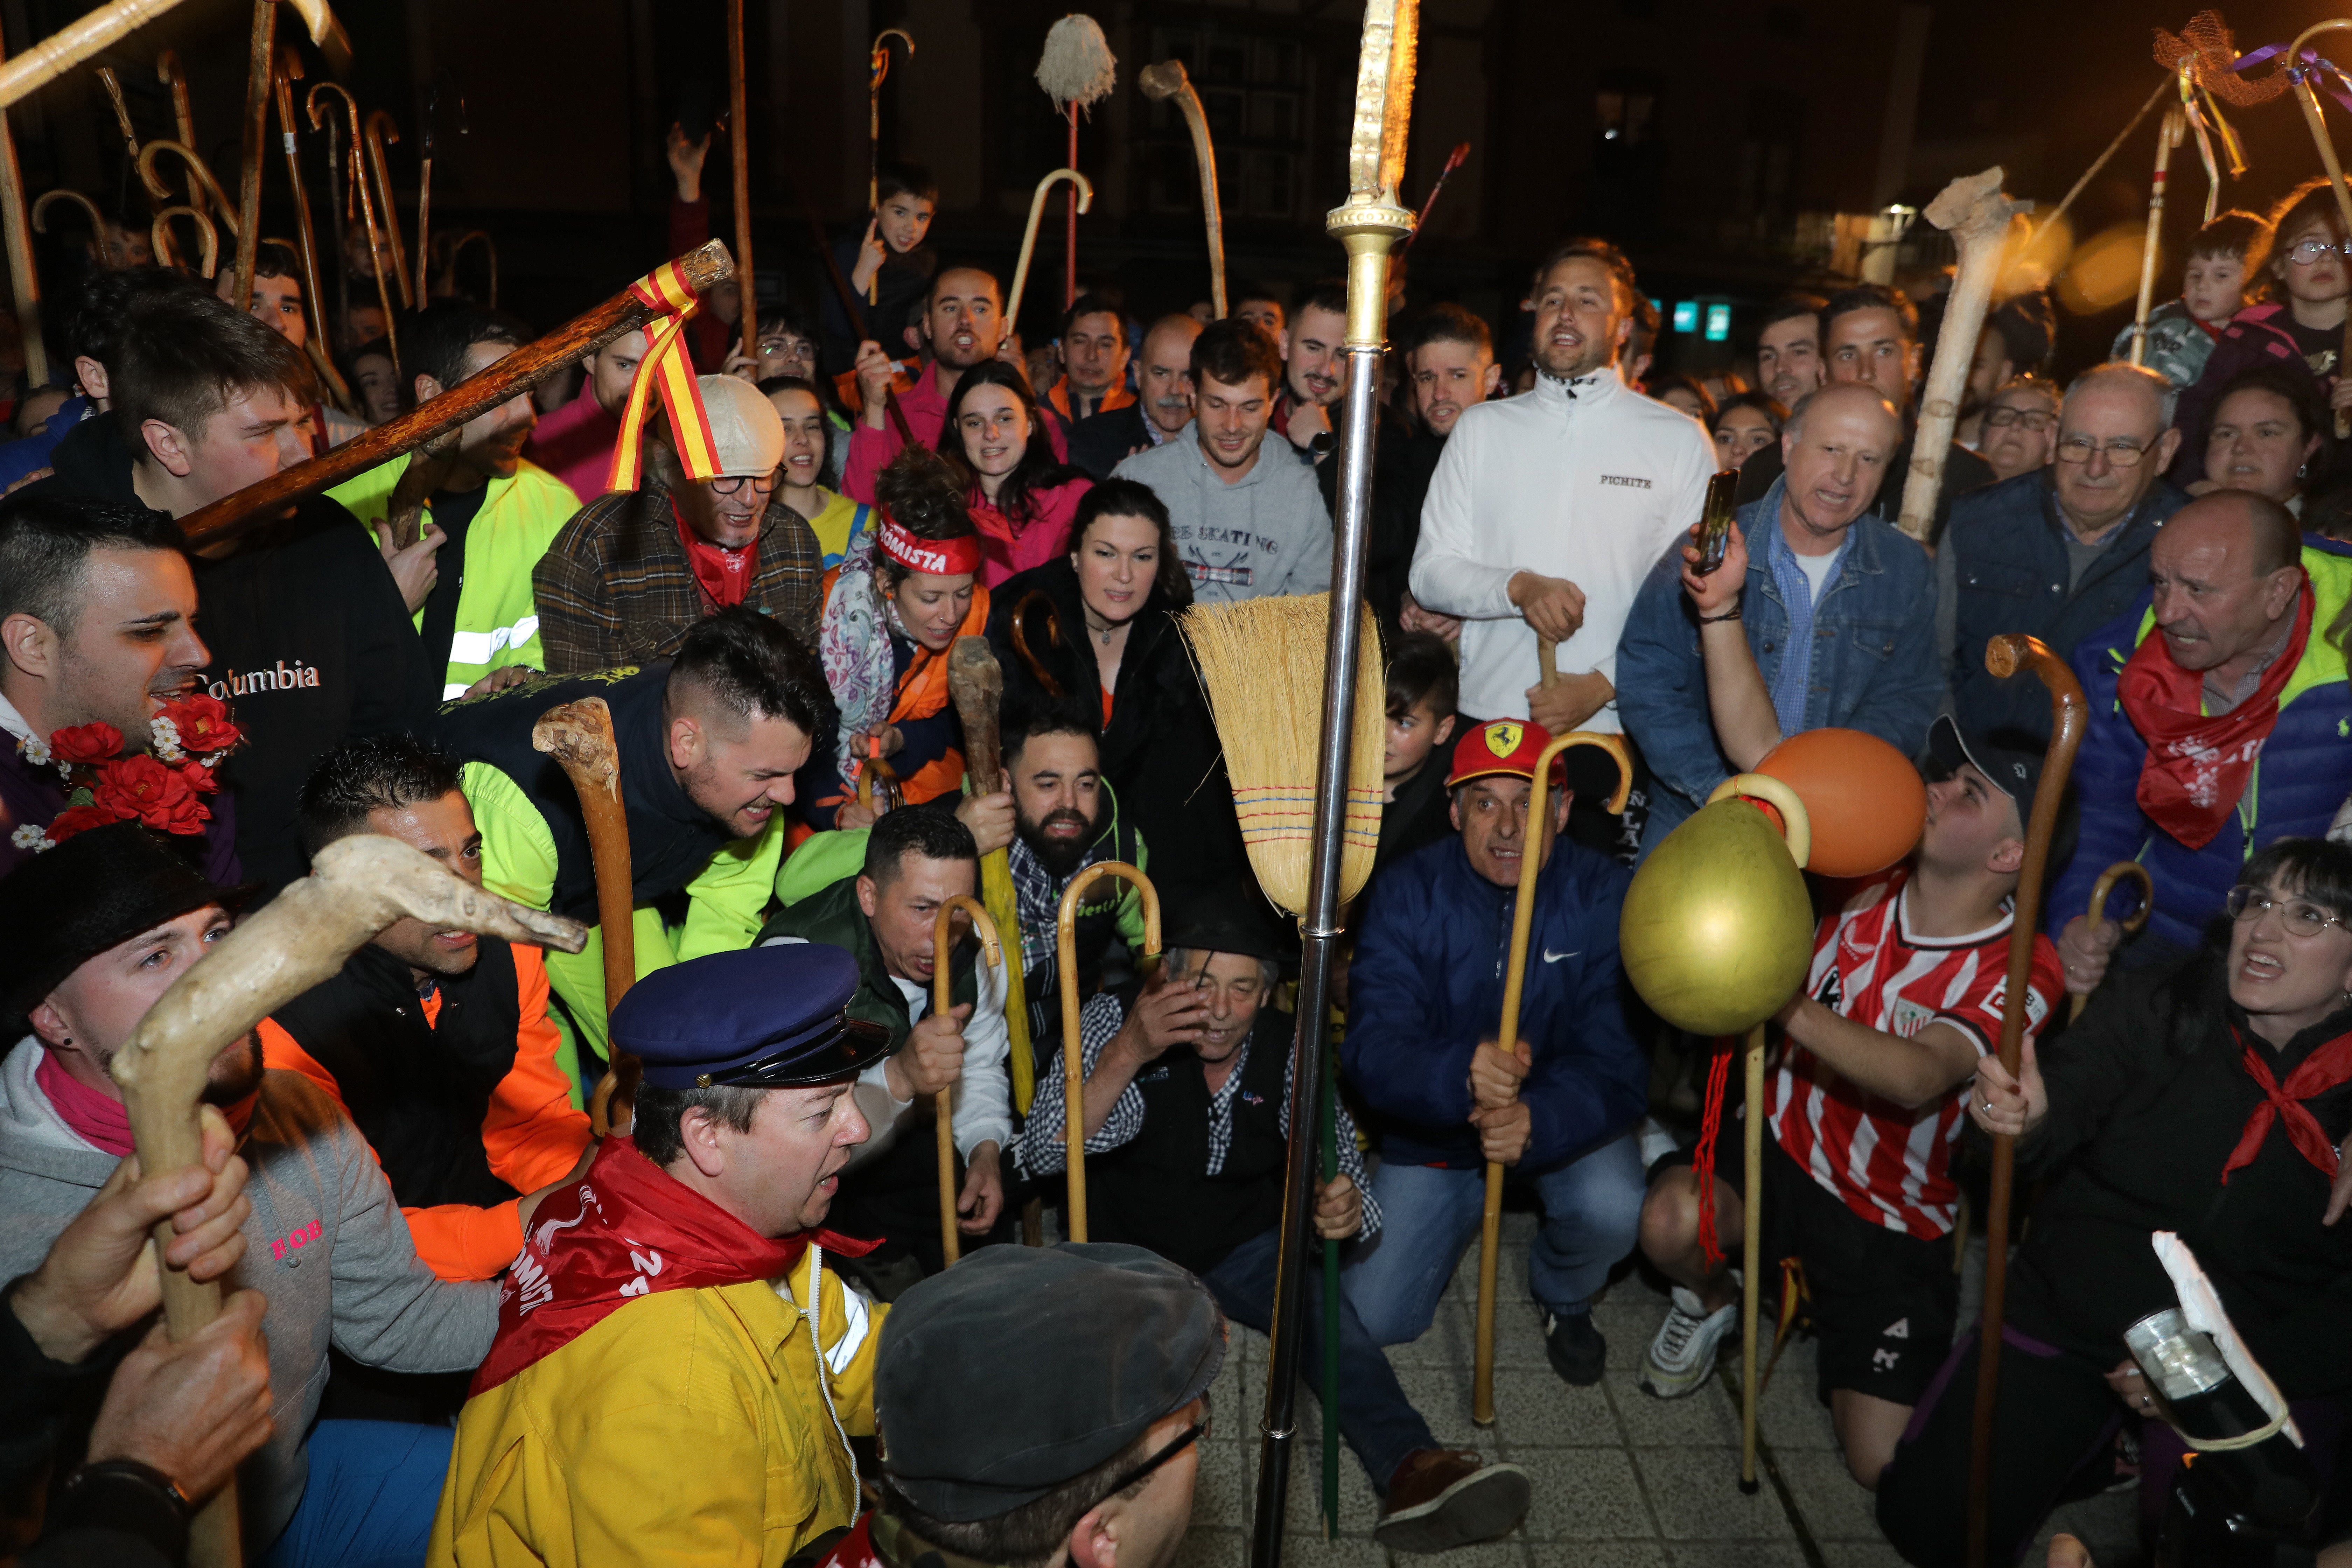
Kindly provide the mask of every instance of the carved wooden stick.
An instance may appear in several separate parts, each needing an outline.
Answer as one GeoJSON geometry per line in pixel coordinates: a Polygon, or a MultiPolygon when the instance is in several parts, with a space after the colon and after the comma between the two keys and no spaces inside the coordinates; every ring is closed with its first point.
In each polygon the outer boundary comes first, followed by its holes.
{"type": "MultiPolygon", "coordinates": [[[[962,637],[954,643],[949,659],[949,688],[964,731],[967,775],[975,793],[985,794],[1010,786],[1004,776],[1001,738],[1002,670],[984,637],[962,637]]],[[[1010,1043],[1010,1070],[1015,1107],[1025,1115],[1034,1096],[1034,1069],[1021,954],[1016,942],[1015,962],[1005,967],[1005,1015],[1010,1043]]],[[[1011,878],[1008,849],[997,849],[982,858],[979,879],[982,902],[998,931],[1019,932],[1017,897],[1011,878]]]]}
{"type": "Polygon", "coordinates": [[[15,103],[151,20],[173,8],[181,0],[114,0],[61,29],[0,68],[0,109],[15,103]]]}
{"type": "Polygon", "coordinates": [[[396,122],[387,110],[380,109],[370,113],[365,121],[364,135],[367,156],[378,201],[382,206],[382,224],[404,310],[415,310],[423,302],[424,280],[420,278],[413,289],[408,273],[404,240],[400,224],[385,146],[401,141],[396,122]]]}
{"type": "MultiPolygon", "coordinates": [[[[982,904],[970,895],[951,895],[940,907],[934,920],[933,1015],[945,1015],[952,1005],[949,960],[953,946],[950,939],[953,915],[960,910],[967,913],[982,945],[982,962],[1010,974],[1014,967],[1006,964],[997,925],[982,904]]],[[[942,1089],[935,1094],[936,1145],[944,1262],[950,1266],[960,1259],[960,1240],[957,1226],[957,1190],[954,1174],[955,1153],[952,1127],[952,1089],[942,1089]]]]}
{"type": "Polygon", "coordinates": [[[247,91],[243,128],[239,214],[235,228],[237,240],[231,301],[240,311],[248,309],[259,238],[259,213],[268,117],[275,73],[277,0],[254,0],[249,48],[247,91]]]}
{"type": "MultiPolygon", "coordinates": [[[[534,749],[553,757],[572,782],[581,803],[590,846],[596,896],[605,1006],[608,1015],[635,983],[633,865],[629,830],[620,784],[618,750],[608,704],[602,698],[589,698],[548,709],[536,721],[530,737],[534,749]]],[[[589,1104],[593,1130],[599,1138],[627,1129],[628,1117],[614,1118],[613,1101],[630,1106],[641,1068],[637,1058],[614,1048],[589,1104]]]]}
{"type": "Polygon", "coordinates": [[[1223,320],[1228,312],[1221,207],[1214,150],[1203,107],[1181,59],[1169,59],[1144,68],[1139,75],[1139,86],[1147,98],[1159,101],[1173,101],[1181,110],[1191,135],[1202,193],[1212,285],[1212,299],[1214,319],[1223,320]]]}
{"type": "Polygon", "coordinates": [[[760,355],[756,330],[756,282],[752,253],[748,113],[746,104],[746,57],[744,0],[729,0],[727,31],[730,79],[730,148],[738,275],[739,331],[743,353],[756,361],[760,355]]]}
{"type": "Polygon", "coordinates": [[[1929,542],[1942,475],[1963,393],[2012,217],[2032,205],[2014,202],[2002,194],[2003,171],[1998,166],[1975,175],[1956,179],[1924,211],[1928,222],[1951,233],[1958,247],[1958,261],[1921,403],[1898,526],[1916,541],[1929,542]]]}
{"type": "Polygon", "coordinates": [[[338,82],[325,81],[313,86],[305,103],[314,129],[324,129],[327,111],[320,107],[320,94],[331,92],[343,98],[350,132],[351,174],[368,237],[371,270],[374,273],[379,300],[385,317],[385,341],[394,362],[396,375],[401,374],[395,314],[392,298],[392,283],[384,275],[383,243],[374,211],[359,109],[352,95],[338,82]]]}

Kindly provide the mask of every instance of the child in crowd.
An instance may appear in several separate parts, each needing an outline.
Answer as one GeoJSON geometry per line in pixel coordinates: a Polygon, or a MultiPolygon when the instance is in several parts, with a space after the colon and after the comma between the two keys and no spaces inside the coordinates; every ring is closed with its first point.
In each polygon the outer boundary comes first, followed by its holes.
{"type": "MultiPolygon", "coordinates": [[[[2202,226],[2191,239],[2179,297],[2156,307],[2149,315],[2141,363],[2167,377],[2178,390],[2195,385],[2225,327],[2246,306],[2249,285],[2257,281],[2271,233],[2267,222],[2255,215],[2230,209],[2202,226]]],[[[2110,354],[2124,361],[2131,357],[2133,329],[2128,323],[2117,335],[2110,354]]]]}
{"type": "Polygon", "coordinates": [[[885,163],[878,171],[875,210],[863,235],[835,241],[835,256],[862,304],[866,321],[863,332],[853,330],[839,301],[828,289],[821,302],[826,364],[844,368],[853,363],[860,338],[871,338],[895,357],[905,355],[915,347],[908,333],[938,266],[938,255],[924,243],[938,205],[939,184],[927,167],[907,163],[885,163]]]}
{"type": "Polygon", "coordinates": [[[1392,647],[1388,666],[1386,713],[1388,720],[1384,756],[1384,800],[1376,868],[1452,833],[1444,781],[1447,772],[1444,752],[1457,725],[1458,672],[1452,647],[1432,633],[1404,633],[1392,647]]]}

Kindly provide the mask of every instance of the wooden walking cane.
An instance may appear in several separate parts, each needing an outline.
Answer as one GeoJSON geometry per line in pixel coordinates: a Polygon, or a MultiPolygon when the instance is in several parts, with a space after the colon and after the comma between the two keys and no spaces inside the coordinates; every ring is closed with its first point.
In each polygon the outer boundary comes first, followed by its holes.
{"type": "MultiPolygon", "coordinates": [[[[468,883],[417,850],[391,837],[363,833],[331,843],[314,858],[311,871],[242,922],[163,993],[117,1053],[110,1069],[120,1087],[142,1171],[154,1174],[197,1163],[203,1152],[198,1110],[214,1060],[278,1007],[335,973],[359,947],[404,915],[440,929],[459,929],[576,952],[584,943],[585,930],[574,921],[510,903],[468,883]]],[[[236,1568],[242,1561],[235,1482],[205,1503],[192,1522],[188,1559],[194,1568],[236,1568]]],[[[172,1339],[184,1340],[219,1314],[219,1282],[197,1283],[177,1269],[161,1270],[164,1320],[172,1339]]],[[[173,1234],[168,1218],[155,1227],[159,1247],[173,1234]]]]}
{"type": "Polygon", "coordinates": [[[238,216],[232,229],[237,240],[230,300],[241,311],[249,307],[259,236],[259,216],[268,121],[275,77],[277,0],[254,0],[248,56],[248,76],[244,115],[238,216]]]}
{"type": "MultiPolygon", "coordinates": [[[[2126,934],[2141,930],[2153,910],[2152,880],[2144,867],[2135,861],[2121,861],[2109,866],[2095,882],[2088,907],[2088,918],[2094,929],[2105,919],[2107,902],[2116,886],[2126,880],[2137,884],[2140,900],[2137,908],[2119,922],[2126,934]]],[[[2088,994],[2071,996],[2069,1004],[2069,1023],[2078,1019],[2088,1005],[2088,994]]]]}
{"type": "MultiPolygon", "coordinates": [[[[2052,707],[2052,732],[2027,826],[2025,852],[2015,893],[1999,1056],[2002,1068],[2014,1078],[2020,1066],[2036,925],[2051,840],[2057,826],[2063,793],[2088,720],[2085,698],[2073,671],[2037,638],[2011,633],[1989,639],[1985,656],[1987,670],[2001,679],[2031,669],[2047,689],[2052,707]]],[[[1991,1454],[2005,1301],[2009,1223],[2014,1168],[2014,1138],[2003,1133],[1994,1137],[1985,1227],[1987,1263],[1979,1344],[1979,1365],[1973,1416],[1967,1513],[1967,1563],[1975,1568],[1987,1565],[1991,1454]]]]}
{"type": "Polygon", "coordinates": [[[1085,1242],[1087,1238],[1085,1156],[1084,1077],[1076,931],[1076,909],[1083,894],[1095,881],[1107,878],[1125,880],[1139,891],[1145,917],[1145,952],[1139,956],[1147,975],[1153,971],[1161,952],[1160,907],[1155,886],[1140,868],[1122,861],[1100,861],[1081,868],[1065,888],[1058,907],[1056,927],[1058,976],[1063,1027],[1064,1090],[1066,1106],[1066,1241],[1085,1242]]]}
{"type": "Polygon", "coordinates": [[[381,206],[383,229],[404,310],[417,309],[422,301],[423,281],[420,278],[413,289],[408,271],[404,246],[385,146],[398,143],[401,137],[395,121],[387,110],[379,109],[369,113],[364,125],[365,149],[376,198],[381,206]]]}
{"type": "Polygon", "coordinates": [[[295,248],[301,268],[309,330],[304,347],[335,405],[348,413],[359,413],[350,388],[329,351],[330,331],[318,261],[315,232],[306,187],[302,179],[297,138],[292,84],[304,74],[298,51],[289,46],[281,46],[273,89],[282,148],[296,210],[295,248]]]}
{"type": "MultiPolygon", "coordinates": [[[[2352,245],[2352,190],[2347,189],[2345,174],[2329,135],[2313,79],[2314,68],[2304,65],[2302,56],[2306,43],[2320,33],[2336,29],[2352,29],[2352,18],[2321,22],[2305,29],[2293,41],[2285,54],[2285,69],[2317,150],[2342,221],[2347,243],[2352,245]]],[[[2352,409],[2338,409],[2335,412],[2335,433],[2339,441],[2352,436],[2352,409]]],[[[2352,369],[2352,314],[2347,315],[2339,368],[2352,369]]]]}
{"type": "MultiPolygon", "coordinates": [[[[630,837],[619,777],[620,764],[609,707],[602,698],[588,698],[551,708],[540,716],[530,733],[533,749],[554,758],[572,783],[582,806],[594,878],[605,1009],[608,1017],[635,981],[633,867],[630,837]]],[[[628,1130],[641,1065],[635,1056],[614,1050],[588,1105],[593,1133],[599,1138],[628,1130]]]]}
{"type": "MultiPolygon", "coordinates": [[[[198,145],[189,89],[175,50],[167,48],[159,52],[157,58],[157,79],[167,88],[172,100],[176,139],[191,148],[198,145]]],[[[200,205],[205,198],[200,186],[192,174],[185,188],[186,199],[190,205],[200,205]]]]}
{"type": "MultiPolygon", "coordinates": [[[[460,137],[469,135],[462,92],[457,89],[454,76],[446,68],[436,75],[426,93],[421,137],[420,178],[415,279],[419,298],[429,299],[431,291],[430,209],[437,116],[441,94],[445,86],[457,94],[460,137]]],[[[493,249],[491,299],[492,308],[496,308],[495,254],[493,249]]],[[[456,251],[450,252],[453,286],[456,251]]]]}
{"type": "Polygon", "coordinates": [[[361,117],[354,97],[338,82],[325,81],[313,86],[307,97],[306,106],[313,129],[323,129],[327,113],[320,106],[320,94],[331,92],[343,98],[348,120],[352,184],[355,192],[368,238],[370,266],[374,274],[379,300],[385,317],[385,339],[397,375],[401,374],[392,281],[385,277],[383,237],[377,223],[366,164],[366,143],[362,136],[361,117]]]}
{"type": "MultiPolygon", "coordinates": [[[[869,88],[869,171],[868,210],[878,234],[878,196],[879,90],[890,67],[888,40],[895,36],[904,44],[910,61],[916,51],[916,44],[905,28],[888,27],[877,34],[872,46],[869,88]]],[[[868,304],[878,304],[879,270],[869,282],[866,299],[868,304]]],[[[820,246],[830,258],[830,247],[824,245],[820,229],[820,246]]]]}
{"type": "Polygon", "coordinates": [[[729,0],[727,31],[730,79],[730,150],[736,241],[735,252],[739,308],[739,327],[742,353],[756,362],[759,353],[756,321],[756,279],[752,251],[748,114],[746,105],[746,58],[744,0],[729,0]]]}
{"type": "Polygon", "coordinates": [[[219,258],[219,242],[217,230],[210,216],[197,207],[182,204],[166,206],[157,211],[151,221],[150,238],[154,253],[159,257],[174,253],[170,224],[174,218],[186,218],[197,225],[200,239],[200,276],[209,279],[216,276],[219,258]]]}
{"type": "MultiPolygon", "coordinates": [[[[959,637],[950,652],[948,671],[950,694],[963,729],[967,774],[974,794],[987,794],[1010,786],[1003,766],[1001,719],[1003,673],[985,637],[959,637]]],[[[992,851],[981,861],[979,882],[982,900],[997,930],[1015,932],[1014,962],[1005,965],[1005,1011],[1010,1049],[1010,1074],[1015,1109],[1025,1117],[1034,1098],[1035,1067],[1025,994],[1017,897],[1010,872],[1009,847],[992,851]]]]}
{"type": "Polygon", "coordinates": [[[1228,312],[1224,251],[1222,236],[1222,215],[1213,144],[1204,109],[1181,60],[1173,58],[1145,67],[1137,80],[1147,100],[1176,103],[1189,129],[1201,188],[1211,274],[1213,318],[1223,320],[1228,312]]]}
{"type": "MultiPolygon", "coordinates": [[[[982,946],[982,961],[1009,975],[1013,966],[1006,964],[997,925],[979,900],[961,894],[951,896],[940,906],[934,920],[933,1015],[944,1016],[952,1005],[949,962],[953,915],[960,910],[968,913],[982,946]]],[[[952,1125],[953,1094],[950,1088],[938,1090],[934,1100],[942,1244],[945,1265],[953,1266],[960,1258],[955,1152],[952,1125]]]]}
{"type": "Polygon", "coordinates": [[[1088,211],[1092,198],[1091,183],[1076,169],[1066,167],[1049,172],[1035,187],[1003,319],[1003,331],[1009,334],[1015,331],[1036,237],[1046,195],[1053,184],[1062,181],[1071,182],[1077,193],[1077,211],[1088,211]]]}
{"type": "Polygon", "coordinates": [[[1997,167],[1953,181],[1923,211],[1928,222],[1951,234],[1959,250],[1954,279],[1922,396],[1909,470],[1903,494],[1898,526],[1914,539],[1930,544],[1940,484],[1959,406],[2013,216],[2031,208],[2002,195],[2003,171],[1997,167]]]}
{"type": "Polygon", "coordinates": [[[2136,366],[2143,364],[2147,318],[2150,312],[2171,150],[2180,145],[2187,131],[2186,117],[2175,108],[2166,112],[2160,125],[2144,238],[2129,363],[2136,366]]]}
{"type": "Polygon", "coordinates": [[[50,207],[61,203],[80,208],[90,228],[90,257],[94,268],[101,271],[116,269],[107,252],[103,217],[96,204],[79,191],[60,187],[47,191],[32,202],[29,221],[34,234],[49,234],[48,215],[50,207]]]}
{"type": "MultiPolygon", "coordinates": [[[[48,383],[49,370],[39,315],[39,284],[30,241],[30,229],[23,176],[5,110],[0,110],[0,237],[4,237],[16,310],[22,333],[28,385],[37,387],[48,383]]],[[[103,226],[99,231],[99,248],[103,249],[103,226]]]]}
{"type": "MultiPolygon", "coordinates": [[[[231,538],[277,518],[293,502],[414,449],[532,385],[554,369],[570,364],[625,332],[642,328],[661,313],[629,289],[414,409],[321,455],[211,504],[182,520],[182,531],[192,546],[231,538]]],[[[677,259],[688,287],[698,294],[732,271],[725,245],[714,240],[677,259]]]]}
{"type": "MultiPolygon", "coordinates": [[[[1627,805],[1633,777],[1631,760],[1622,736],[1581,730],[1552,739],[1537,756],[1529,795],[1518,883],[1516,893],[1497,1047],[1507,1056],[1514,1053],[1519,1042],[1520,1014],[1538,878],[1547,856],[1546,840],[1549,831],[1549,776],[1555,761],[1570,749],[1586,745],[1604,750],[1618,764],[1618,782],[1606,805],[1612,814],[1622,814],[1627,805]]],[[[1494,1323],[1499,1258],[1499,1231],[1505,1166],[1490,1159],[1486,1164],[1474,1358],[1473,1420],[1482,1427],[1494,1425],[1494,1323]]]]}
{"type": "MultiPolygon", "coordinates": [[[[137,155],[135,167],[144,188],[159,205],[171,203],[174,195],[156,165],[166,153],[181,159],[186,178],[201,191],[233,239],[241,233],[237,211],[200,154],[185,144],[171,139],[159,138],[143,144],[137,155]]],[[[190,209],[201,213],[206,202],[190,203],[190,209]]]]}

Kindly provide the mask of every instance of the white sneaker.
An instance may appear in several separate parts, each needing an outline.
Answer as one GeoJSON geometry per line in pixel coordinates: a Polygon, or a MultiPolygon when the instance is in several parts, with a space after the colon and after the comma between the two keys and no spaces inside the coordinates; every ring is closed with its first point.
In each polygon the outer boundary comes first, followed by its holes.
{"type": "Polygon", "coordinates": [[[1653,1118],[1645,1116],[1637,1128],[1638,1144],[1644,1172],[1654,1168],[1658,1161],[1676,1152],[1679,1146],[1674,1135],[1653,1118]]]}
{"type": "Polygon", "coordinates": [[[1738,1303],[1728,1304],[1708,1316],[1695,1293],[1677,1285],[1672,1291],[1672,1306],[1645,1353],[1641,1380],[1654,1394],[1665,1398],[1682,1397],[1696,1390],[1711,1373],[1720,1342],[1733,1330],[1738,1319],[1738,1303]]]}

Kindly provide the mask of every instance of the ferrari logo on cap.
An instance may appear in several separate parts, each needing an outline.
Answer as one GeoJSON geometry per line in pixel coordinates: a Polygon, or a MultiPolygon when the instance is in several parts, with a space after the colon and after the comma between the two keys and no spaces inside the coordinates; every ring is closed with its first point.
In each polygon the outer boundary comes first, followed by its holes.
{"type": "Polygon", "coordinates": [[[1498,759],[1509,759],[1518,749],[1524,733],[1523,725],[1515,721],[1494,721],[1485,727],[1485,739],[1487,748],[1498,759]]]}

